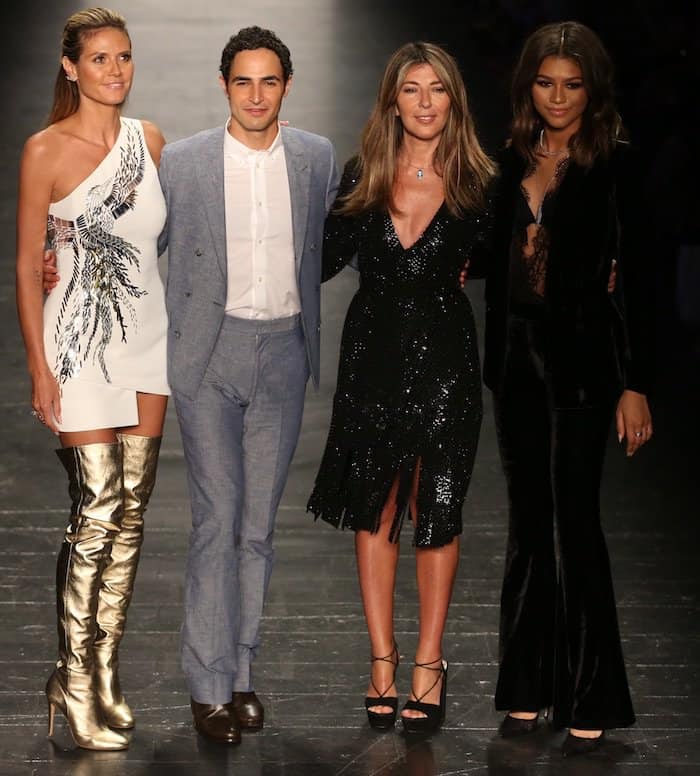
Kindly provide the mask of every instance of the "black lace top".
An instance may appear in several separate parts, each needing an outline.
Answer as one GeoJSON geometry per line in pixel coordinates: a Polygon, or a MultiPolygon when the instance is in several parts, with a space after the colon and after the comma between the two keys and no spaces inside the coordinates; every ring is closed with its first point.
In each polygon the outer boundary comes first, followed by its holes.
{"type": "MultiPolygon", "coordinates": [[[[537,213],[532,211],[529,194],[521,183],[515,207],[515,214],[510,255],[510,296],[511,308],[514,312],[524,314],[537,314],[537,308],[543,304],[546,279],[549,242],[548,226],[551,222],[556,204],[556,193],[568,166],[568,158],[559,162],[537,213]]],[[[534,173],[534,166],[530,166],[525,173],[523,181],[534,173]]]]}

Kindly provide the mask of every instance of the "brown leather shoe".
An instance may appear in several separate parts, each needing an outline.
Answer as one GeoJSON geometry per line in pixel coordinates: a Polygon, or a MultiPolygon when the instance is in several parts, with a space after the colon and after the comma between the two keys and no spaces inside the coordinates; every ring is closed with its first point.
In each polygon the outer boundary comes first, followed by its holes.
{"type": "Polygon", "coordinates": [[[241,734],[238,719],[232,704],[217,705],[201,704],[191,699],[191,708],[193,716],[194,727],[200,735],[213,742],[233,745],[240,744],[241,734]]]}
{"type": "Polygon", "coordinates": [[[234,692],[232,696],[232,705],[236,715],[240,728],[247,730],[257,730],[262,729],[264,721],[264,707],[257,697],[254,691],[249,692],[234,692]]]}

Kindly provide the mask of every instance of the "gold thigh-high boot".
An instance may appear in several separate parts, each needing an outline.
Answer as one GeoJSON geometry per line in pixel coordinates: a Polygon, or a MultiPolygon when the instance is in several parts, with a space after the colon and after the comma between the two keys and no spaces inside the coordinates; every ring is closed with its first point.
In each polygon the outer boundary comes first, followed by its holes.
{"type": "Polygon", "coordinates": [[[55,709],[59,709],[65,716],[73,738],[80,747],[97,750],[119,750],[128,747],[128,738],[106,726],[95,692],[93,646],[97,630],[96,612],[102,575],[114,537],[118,534],[123,510],[122,462],[121,445],[117,443],[96,443],[57,450],[58,456],[68,473],[70,497],[72,501],[71,518],[59,554],[57,566],[57,600],[59,651],[60,659],[46,686],[46,693],[49,706],[49,735],[53,734],[55,709]]]}
{"type": "Polygon", "coordinates": [[[132,595],[143,536],[143,516],[154,486],[161,438],[118,434],[122,446],[123,464],[124,510],[120,531],[114,538],[109,559],[102,574],[97,615],[98,630],[94,646],[96,691],[105,721],[113,728],[128,729],[134,726],[133,715],[121,691],[118,673],[118,648],[124,632],[127,611],[132,595]]]}

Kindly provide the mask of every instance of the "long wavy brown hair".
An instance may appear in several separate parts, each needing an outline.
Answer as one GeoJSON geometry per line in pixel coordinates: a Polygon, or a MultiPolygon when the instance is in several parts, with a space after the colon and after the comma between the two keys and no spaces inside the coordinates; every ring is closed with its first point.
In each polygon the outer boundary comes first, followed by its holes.
{"type": "MultiPolygon", "coordinates": [[[[124,16],[116,12],[105,8],[93,7],[75,13],[68,18],[63,31],[61,57],[67,57],[72,63],[77,63],[80,57],[85,40],[97,30],[107,28],[115,28],[123,32],[129,37],[124,16]]],[[[68,117],[77,111],[80,103],[80,97],[77,83],[67,80],[65,70],[60,66],[55,82],[53,102],[47,121],[49,125],[68,117]]]]}
{"type": "Polygon", "coordinates": [[[571,159],[588,168],[598,156],[606,158],[611,154],[615,141],[626,136],[615,105],[614,90],[614,68],[610,57],[597,35],[589,28],[577,22],[568,21],[543,25],[526,40],[515,69],[512,84],[512,97],[513,115],[510,138],[511,144],[522,157],[531,162],[535,163],[535,147],[544,123],[535,109],[531,93],[541,62],[549,56],[571,59],[580,67],[588,101],[579,129],[569,141],[571,159]]]}
{"type": "Polygon", "coordinates": [[[396,115],[397,98],[408,71],[413,65],[430,64],[451,99],[448,118],[433,159],[434,169],[442,176],[446,205],[451,213],[460,218],[467,211],[478,209],[484,206],[487,186],[495,171],[495,166],[482,149],[477,137],[473,119],[469,110],[465,86],[456,62],[447,52],[435,44],[423,42],[412,42],[404,45],[391,56],[382,78],[374,107],[361,136],[361,146],[358,158],[358,183],[339,208],[339,212],[350,214],[376,209],[383,210],[395,210],[393,192],[397,171],[397,163],[404,132],[400,117],[396,115]]]}

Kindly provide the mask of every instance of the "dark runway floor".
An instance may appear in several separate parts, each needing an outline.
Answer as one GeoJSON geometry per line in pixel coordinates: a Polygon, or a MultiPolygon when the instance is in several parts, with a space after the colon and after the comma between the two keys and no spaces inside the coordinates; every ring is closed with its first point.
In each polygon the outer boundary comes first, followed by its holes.
{"type": "MultiPolygon", "coordinates": [[[[323,390],[309,393],[302,434],[277,524],[277,561],[264,620],[264,647],[256,665],[256,685],[266,704],[266,727],[233,750],[206,744],[192,730],[186,689],[178,664],[178,639],[189,516],[182,453],[174,413],[169,412],[157,486],[147,517],[147,539],[121,657],[122,683],[138,718],[128,752],[96,754],[75,749],[62,719],[56,744],[47,740],[44,684],[55,658],[54,561],[67,516],[66,486],[48,434],[29,416],[29,388],[14,309],[13,242],[17,159],[25,136],[39,128],[49,106],[63,19],[79,6],[59,1],[19,3],[4,12],[6,41],[3,56],[5,120],[0,123],[0,226],[5,250],[0,277],[2,363],[0,491],[0,769],[2,775],[78,776],[238,774],[242,776],[425,776],[559,774],[575,776],[700,774],[700,579],[698,555],[698,363],[691,346],[670,315],[660,330],[660,380],[653,406],[657,438],[634,461],[627,461],[612,440],[604,477],[603,510],[615,579],[622,636],[638,723],[633,729],[612,732],[604,748],[586,760],[564,761],[557,750],[562,737],[544,728],[526,741],[507,743],[495,737],[499,716],[494,710],[499,585],[503,566],[506,517],[504,487],[497,456],[489,398],[473,484],[466,507],[460,566],[445,642],[450,671],[447,723],[439,734],[422,743],[408,743],[400,733],[376,734],[366,725],[363,703],[368,667],[368,647],[356,582],[351,535],[314,522],[303,513],[327,431],[341,322],[356,280],[349,270],[324,288],[323,390]]],[[[465,45],[460,55],[480,125],[492,150],[503,134],[507,117],[507,68],[514,53],[502,19],[489,20],[502,48],[478,46],[478,26],[459,28],[465,17],[447,4],[434,4],[442,13],[365,0],[348,3],[307,0],[236,2],[212,0],[198,9],[184,1],[124,0],[116,5],[129,19],[137,66],[137,83],[125,115],[150,118],[173,140],[225,121],[226,113],[216,80],[219,53],[230,33],[251,22],[274,28],[290,46],[297,73],[283,116],[294,124],[333,138],[341,161],[352,152],[388,52],[407,39],[425,38],[465,45]]],[[[418,628],[412,552],[407,536],[402,546],[397,601],[397,635],[403,659],[398,688],[405,693],[418,628]]],[[[483,320],[482,288],[477,282],[468,289],[479,319],[483,320]]]]}

